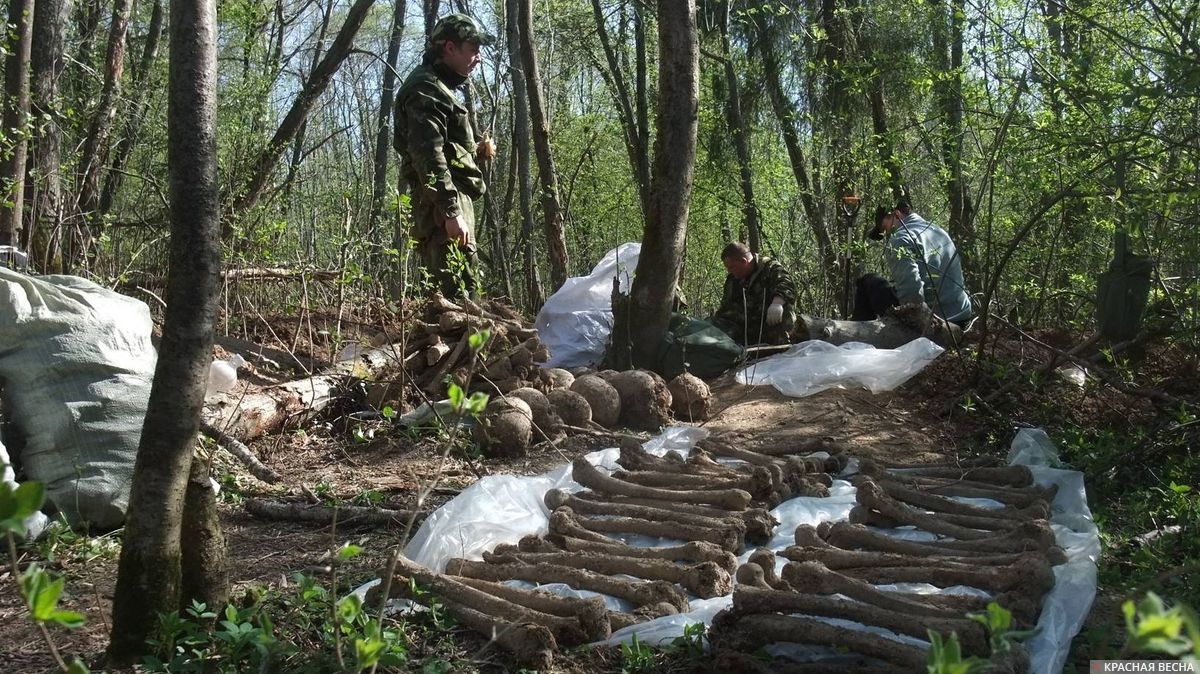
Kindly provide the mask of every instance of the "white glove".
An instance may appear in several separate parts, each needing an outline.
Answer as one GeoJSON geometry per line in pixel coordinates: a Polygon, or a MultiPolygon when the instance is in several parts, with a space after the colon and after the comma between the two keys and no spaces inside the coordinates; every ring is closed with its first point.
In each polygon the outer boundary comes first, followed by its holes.
{"type": "Polygon", "coordinates": [[[782,299],[776,298],[769,307],[766,313],[766,319],[767,325],[772,326],[779,325],[782,321],[784,308],[782,299]]]}

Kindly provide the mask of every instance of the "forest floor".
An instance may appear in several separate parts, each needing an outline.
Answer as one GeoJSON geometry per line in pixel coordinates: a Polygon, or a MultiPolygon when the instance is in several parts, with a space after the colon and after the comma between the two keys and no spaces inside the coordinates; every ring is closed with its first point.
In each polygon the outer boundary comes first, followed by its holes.
{"type": "MultiPolygon", "coordinates": [[[[1088,475],[1090,501],[1105,534],[1100,590],[1091,619],[1075,643],[1074,659],[1083,671],[1089,658],[1111,653],[1121,642],[1120,602],[1135,588],[1191,600],[1196,543],[1167,537],[1155,547],[1131,542],[1148,520],[1160,528],[1174,522],[1196,531],[1195,491],[1181,503],[1165,484],[1187,485],[1184,476],[1132,467],[1123,453],[1132,448],[1159,456],[1190,445],[1191,419],[1177,419],[1175,431],[1145,395],[1125,393],[1091,382],[1082,390],[1059,379],[1031,377],[1047,355],[1045,350],[1017,334],[998,340],[985,364],[975,359],[976,346],[959,353],[947,353],[898,390],[874,395],[864,390],[831,390],[804,398],[787,398],[769,387],[738,386],[728,375],[713,383],[714,414],[703,426],[711,431],[744,433],[756,442],[828,436],[845,444],[853,455],[901,463],[919,463],[979,454],[1003,455],[1019,425],[1046,425],[1068,461],[1109,464],[1106,474],[1088,475]],[[1165,511],[1127,513],[1138,493],[1160,496],[1165,511]],[[988,401],[976,373],[982,371],[993,390],[1016,377],[1028,379],[988,401]]],[[[323,636],[308,623],[294,625],[297,607],[280,598],[296,593],[296,573],[343,593],[376,576],[404,532],[367,528],[332,527],[255,519],[242,506],[249,497],[299,495],[302,485],[325,501],[402,508],[416,507],[417,488],[439,471],[445,439],[390,431],[382,422],[344,423],[345,419],[327,418],[307,427],[257,441],[251,448],[284,479],[279,486],[259,482],[222,451],[212,454],[221,485],[220,512],[228,547],[234,602],[246,606],[272,596],[286,611],[274,620],[279,638],[319,651],[323,636]],[[363,552],[331,573],[331,552],[347,542],[361,546],[363,552]]],[[[54,639],[63,653],[96,663],[105,645],[119,550],[117,534],[88,538],[60,530],[20,550],[23,562],[36,561],[66,578],[63,607],[85,614],[86,626],[72,631],[55,630],[54,639]]],[[[420,508],[431,511],[482,476],[503,473],[530,475],[545,472],[585,453],[616,444],[613,436],[576,435],[554,447],[543,445],[523,459],[487,459],[451,451],[437,488],[420,508]]],[[[425,615],[406,621],[408,669],[431,672],[516,669],[505,654],[486,648],[483,640],[462,628],[451,628],[425,615]]],[[[52,669],[54,663],[15,590],[12,574],[0,573],[0,672],[34,672],[52,669]]],[[[1143,354],[1143,372],[1159,372],[1158,388],[1196,400],[1194,363],[1166,349],[1143,354]]],[[[620,649],[576,649],[556,659],[555,672],[616,672],[630,669],[620,649]]],[[[685,652],[652,652],[655,669],[688,672],[701,666],[685,652]]],[[[1070,335],[1040,334],[1039,340],[1062,348],[1072,346],[1070,335]]]]}

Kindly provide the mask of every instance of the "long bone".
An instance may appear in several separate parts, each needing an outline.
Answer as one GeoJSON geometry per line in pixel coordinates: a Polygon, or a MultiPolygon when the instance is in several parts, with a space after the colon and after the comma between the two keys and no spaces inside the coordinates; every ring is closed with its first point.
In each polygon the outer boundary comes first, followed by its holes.
{"type": "Polygon", "coordinates": [[[666,509],[647,506],[581,499],[564,490],[554,489],[547,492],[543,499],[546,506],[552,511],[562,507],[571,508],[576,514],[626,517],[662,521],[670,521],[693,526],[717,528],[735,528],[744,532],[745,526],[744,521],[729,512],[718,518],[684,513],[666,509]]]}
{"type": "Polygon", "coordinates": [[[940,518],[898,502],[887,496],[879,486],[870,480],[862,480],[857,486],[857,500],[859,504],[897,522],[916,526],[927,531],[963,540],[968,540],[988,537],[988,532],[952,524],[940,518]]]}
{"type": "Polygon", "coordinates": [[[450,559],[446,567],[446,572],[452,575],[472,577],[490,581],[522,580],[543,584],[550,583],[564,583],[572,587],[605,594],[628,601],[636,607],[653,606],[662,603],[670,604],[680,611],[688,610],[688,600],[686,594],[674,584],[666,581],[629,581],[581,569],[552,565],[533,566],[525,564],[491,564],[461,559],[450,559]]]}
{"type": "MultiPolygon", "coordinates": [[[[450,601],[491,617],[521,624],[532,624],[544,626],[554,634],[556,642],[566,645],[579,645],[600,638],[600,615],[588,614],[591,635],[585,629],[579,616],[563,617],[528,608],[461,583],[452,577],[436,573],[400,557],[397,562],[396,581],[390,584],[390,597],[400,597],[420,601],[420,597],[413,591],[409,581],[413,581],[424,590],[428,590],[444,601],[450,601]]],[[[382,586],[377,586],[368,592],[367,601],[371,604],[378,604],[382,599],[382,586]]],[[[604,630],[608,629],[604,620],[604,630]]]]}
{"type": "Polygon", "coordinates": [[[567,551],[581,551],[601,552],[628,557],[637,557],[649,559],[663,559],[673,561],[682,561],[694,563],[713,562],[729,573],[733,573],[737,566],[737,558],[731,553],[714,544],[701,541],[691,541],[679,546],[661,547],[641,547],[626,545],[611,545],[567,537],[563,537],[563,543],[567,551]]]}
{"type": "Polygon", "coordinates": [[[709,491],[668,490],[642,486],[618,480],[601,472],[583,457],[574,460],[572,464],[572,476],[575,481],[584,486],[597,491],[608,493],[635,497],[674,500],[687,503],[710,504],[729,510],[735,511],[746,510],[752,499],[748,492],[738,489],[709,491]]]}
{"type": "Polygon", "coordinates": [[[1046,519],[1049,515],[1049,505],[1043,501],[1023,508],[1006,507],[993,509],[968,504],[946,497],[909,487],[903,483],[885,478],[875,481],[892,497],[911,505],[944,514],[948,514],[999,519],[1008,519],[1020,521],[1032,519],[1046,519]]]}
{"type": "Polygon", "coordinates": [[[537,566],[547,564],[583,569],[609,575],[624,574],[648,580],[663,580],[679,584],[695,595],[705,599],[728,594],[732,588],[731,578],[729,573],[713,562],[704,562],[683,566],[667,560],[615,556],[604,552],[512,553],[502,555],[486,552],[482,555],[487,563],[498,564],[523,563],[537,566]]]}
{"type": "MultiPolygon", "coordinates": [[[[569,507],[558,508],[550,517],[550,533],[562,536],[570,535],[575,536],[580,529],[600,533],[622,533],[639,534],[683,541],[707,541],[731,552],[738,552],[742,549],[744,529],[741,522],[716,528],[692,525],[669,521],[661,521],[628,517],[578,517],[569,507]]],[[[614,539],[599,542],[619,542],[614,539]]]]}
{"type": "MultiPolygon", "coordinates": [[[[829,527],[823,538],[830,545],[844,549],[865,549],[914,555],[943,555],[962,558],[989,558],[998,555],[1014,555],[1025,551],[1043,549],[1040,542],[1048,531],[1033,523],[996,537],[971,541],[939,541],[918,542],[903,540],[874,531],[864,526],[847,522],[838,522],[829,527]],[[1022,539],[1016,537],[1031,534],[1028,538],[1022,539]]],[[[1051,544],[1044,548],[1047,559],[1053,566],[1067,561],[1065,552],[1056,545],[1051,544]]],[[[803,535],[807,545],[812,543],[807,534],[802,534],[798,526],[796,538],[799,545],[803,535]]],[[[1054,536],[1049,532],[1051,542],[1054,536]]]]}
{"type": "Polygon", "coordinates": [[[926,650],[863,631],[836,626],[818,620],[775,614],[733,615],[726,610],[717,615],[709,632],[709,639],[715,649],[727,649],[753,652],[764,646],[778,642],[808,643],[846,649],[903,667],[905,671],[924,671],[927,659],[926,650]]]}
{"type": "Polygon", "coordinates": [[[955,612],[914,601],[879,590],[863,580],[856,579],[828,569],[816,562],[790,562],[784,566],[782,577],[794,591],[812,594],[842,594],[853,599],[871,604],[887,610],[916,615],[944,618],[961,617],[955,612]]]}
{"type": "Polygon", "coordinates": [[[901,614],[885,610],[873,605],[826,595],[816,595],[739,585],[733,592],[733,613],[740,615],[763,613],[800,613],[817,616],[843,619],[887,629],[897,633],[927,639],[929,629],[944,634],[957,632],[968,655],[989,655],[988,640],[982,625],[966,618],[939,618],[901,614]]]}
{"type": "Polygon", "coordinates": [[[612,631],[608,610],[602,599],[595,597],[586,598],[563,596],[544,591],[527,589],[496,582],[467,577],[451,576],[454,581],[535,611],[566,618],[577,618],[589,641],[606,640],[612,631]]]}
{"type": "Polygon", "coordinates": [[[764,508],[749,508],[745,510],[733,512],[716,507],[697,504],[684,503],[654,498],[644,498],[602,494],[591,491],[581,491],[573,494],[574,498],[617,504],[640,505],[691,514],[697,514],[718,519],[730,516],[740,517],[746,524],[746,540],[757,545],[764,545],[774,536],[774,529],[779,522],[764,508]]]}

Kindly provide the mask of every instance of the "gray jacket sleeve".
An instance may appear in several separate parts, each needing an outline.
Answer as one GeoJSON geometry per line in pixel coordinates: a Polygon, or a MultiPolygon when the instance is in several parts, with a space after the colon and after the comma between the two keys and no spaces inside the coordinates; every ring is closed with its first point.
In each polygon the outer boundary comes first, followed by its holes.
{"type": "Polygon", "coordinates": [[[885,259],[896,294],[901,304],[924,303],[924,286],[919,266],[923,261],[923,253],[915,243],[899,237],[893,237],[884,247],[885,259]]]}

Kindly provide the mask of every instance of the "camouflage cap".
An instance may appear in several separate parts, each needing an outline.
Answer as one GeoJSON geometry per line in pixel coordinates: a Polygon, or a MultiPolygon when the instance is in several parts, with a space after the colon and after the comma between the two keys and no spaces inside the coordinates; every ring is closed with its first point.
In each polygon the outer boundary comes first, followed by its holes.
{"type": "Polygon", "coordinates": [[[496,39],[482,27],[480,23],[468,15],[460,13],[452,13],[441,18],[435,25],[430,33],[427,42],[427,48],[446,41],[452,41],[457,43],[472,42],[482,46],[493,44],[496,39]]]}

